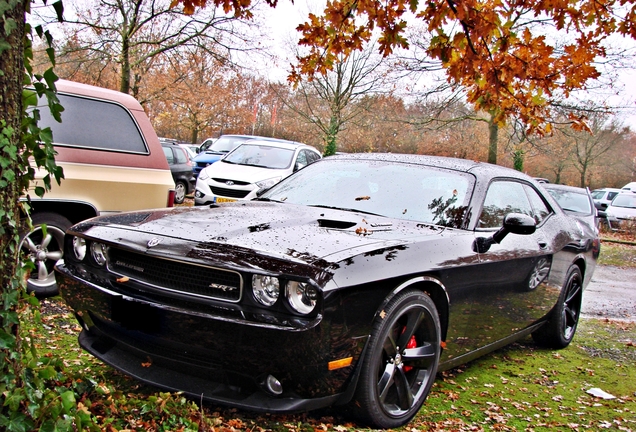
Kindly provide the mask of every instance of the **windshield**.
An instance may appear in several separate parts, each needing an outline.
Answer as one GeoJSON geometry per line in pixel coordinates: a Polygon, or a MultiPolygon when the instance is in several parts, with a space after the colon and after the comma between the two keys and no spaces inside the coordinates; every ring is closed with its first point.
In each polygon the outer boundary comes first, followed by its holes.
{"type": "Polygon", "coordinates": [[[222,153],[228,153],[240,144],[250,138],[242,137],[238,137],[222,136],[215,141],[212,145],[204,150],[222,153]]]}
{"type": "Polygon", "coordinates": [[[261,199],[266,199],[303,205],[342,209],[370,213],[395,218],[461,228],[475,181],[471,175],[459,172],[412,164],[380,161],[338,160],[324,159],[307,167],[281,182],[262,195],[261,199]]]}
{"type": "Polygon", "coordinates": [[[225,157],[222,162],[275,169],[284,169],[290,167],[294,154],[294,150],[266,145],[250,144],[245,143],[241,145],[225,157]]]}
{"type": "Polygon", "coordinates": [[[595,199],[602,199],[605,193],[605,191],[601,190],[596,190],[591,193],[594,200],[595,199]]]}
{"type": "Polygon", "coordinates": [[[548,189],[548,191],[556,200],[563,210],[591,215],[593,213],[592,206],[588,197],[587,193],[583,192],[580,193],[573,191],[557,189],[548,189]]]}
{"type": "Polygon", "coordinates": [[[636,194],[621,194],[616,196],[612,202],[611,205],[614,207],[632,208],[636,208],[636,194]]]}

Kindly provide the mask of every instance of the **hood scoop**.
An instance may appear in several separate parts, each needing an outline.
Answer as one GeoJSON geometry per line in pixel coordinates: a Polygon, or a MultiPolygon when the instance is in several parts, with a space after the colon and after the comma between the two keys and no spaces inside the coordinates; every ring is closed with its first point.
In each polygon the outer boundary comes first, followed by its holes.
{"type": "Polygon", "coordinates": [[[324,228],[337,229],[348,229],[353,227],[358,224],[355,222],[339,220],[322,219],[318,219],[318,223],[320,227],[324,228]]]}

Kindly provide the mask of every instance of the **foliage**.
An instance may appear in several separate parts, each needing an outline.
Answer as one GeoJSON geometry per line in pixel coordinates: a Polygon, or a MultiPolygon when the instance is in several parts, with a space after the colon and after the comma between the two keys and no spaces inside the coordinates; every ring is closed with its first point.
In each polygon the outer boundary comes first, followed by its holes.
{"type": "MultiPolygon", "coordinates": [[[[512,0],[496,1],[468,0],[462,1],[435,0],[424,2],[413,0],[364,1],[334,0],[327,3],[322,15],[310,14],[307,22],[297,27],[302,36],[299,43],[309,48],[309,54],[300,57],[290,76],[291,81],[298,82],[305,76],[324,75],[338,63],[338,57],[364,48],[365,44],[378,35],[378,51],[385,56],[409,47],[407,32],[409,15],[422,22],[430,36],[426,45],[427,55],[440,62],[450,83],[465,88],[468,101],[478,110],[493,114],[495,122],[502,125],[507,118],[519,117],[531,131],[548,132],[552,129],[546,122],[550,117],[553,99],[569,96],[571,92],[581,89],[600,76],[596,63],[607,55],[605,44],[609,36],[617,34],[632,38],[636,38],[636,6],[633,1],[608,0],[600,8],[596,0],[566,0],[555,2],[536,0],[516,1],[512,0]]],[[[233,2],[226,0],[214,0],[211,5],[223,7],[226,12],[234,10],[237,15],[249,17],[251,1],[233,2]]],[[[211,3],[204,0],[173,0],[173,4],[183,3],[187,12],[211,3]]],[[[570,119],[578,129],[587,129],[585,117],[572,115],[570,119]]],[[[274,7],[277,0],[267,0],[274,7]]]]}
{"type": "MultiPolygon", "coordinates": [[[[576,430],[609,428],[629,430],[636,427],[636,399],[632,384],[636,378],[636,324],[608,321],[582,320],[572,346],[559,351],[538,348],[529,338],[456,369],[439,374],[430,396],[415,420],[400,430],[524,430],[547,431],[555,428],[576,430]],[[616,396],[616,400],[599,400],[585,392],[596,386],[616,396]]],[[[44,356],[61,351],[66,353],[60,384],[73,391],[78,402],[101,430],[194,430],[302,432],[360,430],[361,428],[336,409],[293,415],[258,414],[200,404],[177,393],[165,393],[126,377],[81,350],[77,345],[76,337],[80,329],[71,313],[60,299],[44,300],[41,323],[31,326],[28,333],[44,356]]]]}
{"type": "MultiPolygon", "coordinates": [[[[52,181],[60,182],[63,177],[62,169],[55,164],[51,129],[40,129],[37,124],[39,117],[38,101],[45,100],[53,117],[60,121],[62,109],[55,94],[56,76],[53,72],[54,58],[51,35],[39,26],[33,28],[24,21],[30,2],[2,2],[1,7],[4,13],[1,19],[4,31],[0,39],[0,49],[3,70],[0,78],[3,93],[0,99],[4,105],[4,116],[0,123],[0,165],[2,169],[0,192],[4,201],[0,215],[2,242],[2,280],[0,304],[0,429],[9,431],[44,430],[72,430],[85,424],[87,419],[77,407],[74,393],[57,384],[63,361],[52,356],[40,357],[23,334],[21,325],[27,315],[36,322],[39,318],[38,300],[25,294],[26,274],[34,268],[30,262],[22,266],[19,259],[21,230],[29,229],[31,223],[23,221],[29,210],[28,201],[21,202],[20,198],[28,194],[30,185],[36,177],[36,169],[44,173],[40,184],[31,191],[40,197],[49,189],[52,181]],[[34,74],[31,65],[33,55],[31,41],[37,36],[46,41],[50,66],[41,74],[34,74]],[[8,43],[13,50],[6,50],[8,43]],[[15,93],[21,96],[16,101],[15,93]]],[[[61,4],[53,6],[58,10],[61,4]]]]}

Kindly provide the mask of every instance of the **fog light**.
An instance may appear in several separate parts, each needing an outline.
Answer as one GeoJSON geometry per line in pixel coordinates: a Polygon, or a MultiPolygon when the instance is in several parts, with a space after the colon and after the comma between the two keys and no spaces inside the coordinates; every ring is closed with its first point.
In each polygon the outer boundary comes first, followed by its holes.
{"type": "Polygon", "coordinates": [[[283,390],[280,381],[271,375],[267,375],[261,384],[265,390],[272,394],[277,396],[282,394],[283,390]]]}

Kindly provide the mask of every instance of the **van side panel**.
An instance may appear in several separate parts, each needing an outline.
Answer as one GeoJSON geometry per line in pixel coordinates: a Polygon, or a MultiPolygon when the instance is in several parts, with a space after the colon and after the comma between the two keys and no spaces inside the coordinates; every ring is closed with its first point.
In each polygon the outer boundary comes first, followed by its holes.
{"type": "MultiPolygon", "coordinates": [[[[166,207],[169,191],[174,189],[174,184],[170,171],[161,169],[145,168],[133,168],[129,166],[119,166],[73,163],[57,162],[63,168],[65,176],[60,187],[54,181],[50,191],[45,194],[46,200],[67,200],[72,197],[73,201],[87,202],[93,205],[101,214],[115,212],[134,210],[166,207]]],[[[43,186],[41,179],[45,172],[39,171],[36,175],[37,180],[31,186],[29,195],[34,196],[32,189],[37,185],[43,186]]],[[[165,157],[162,153],[163,159],[165,163],[165,157]]]]}

